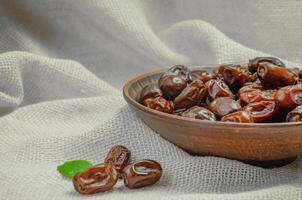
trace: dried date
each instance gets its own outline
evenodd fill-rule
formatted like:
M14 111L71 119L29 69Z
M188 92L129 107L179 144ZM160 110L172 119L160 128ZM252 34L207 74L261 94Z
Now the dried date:
M214 114L209 110L203 107L198 106L194 106L185 111L181 113L181 116L186 117L198 119L203 120L216 121L216 118Z
M290 85L292 85L296 83L298 79L297 75L291 71L285 68L266 62L261 62L258 67L257 72L258 77L263 84L268 86L272 88L280 87Z
M202 81L196 80L189 85L175 98L174 103L174 108L176 109L189 108L196 105L200 104L201 101L206 97L207 93L205 86Z
M108 153L104 161L105 164L109 164L113 166L117 171L117 172L121 173L125 166L126 167L130 162L131 158L131 154L130 150L125 147L120 145L115 145L117 146L113 146Z
M242 110L244 111L238 111L227 115L221 118L221 121L224 122L228 122L245 123L252 123L254 122L252 117L251 116L249 112Z
M213 75L205 71L200 70L196 71L198 70L194 71L191 74L192 80L200 80L205 83L212 79L214 79Z
M142 90L140 94L140 102L145 105L146 105L145 100L151 98L155 98L163 95L162 94L162 93L157 84L152 84L145 86Z
M287 112L295 108L296 106L301 105L302 105L302 84L298 84L296 85L283 87L279 89L276 93L275 97L275 101L277 105L278 109L279 109L284 112Z
M223 78L223 79L229 87L236 89L237 89L243 86L243 84L251 80L250 79L250 78L252 75L248 70L246 67L239 65L221 65L218 70L218 74L220 74Z
M232 92L225 82L223 80L217 79L219 80L211 80L206 83L206 87L208 91L209 96L213 99L215 99L221 97L227 97L234 98L234 96Z
M249 104L245 107L245 110L250 113L250 114L252 118L255 123L268 122L274 122L279 116L278 110L277 110L275 102L269 101L259 101L261 102L257 102Z
M246 104L262 101L274 101L275 99L276 90L267 90L253 89L241 88L238 92L238 98L239 98L242 105L248 105Z
M162 169L161 165L157 162L152 160L141 160L129 165L128 166L124 168L122 176L123 176L125 186L131 189L139 188L155 184L161 178L162 174Z
M73 183L75 190L82 194L93 194L101 192L105 192L111 190L116 183L118 179L118 174L116 170L110 165L108 165L100 164L87 169L83 171L76 174L73 178Z
M296 108L288 113L286 117L286 121L289 122L301 122L302 120L302 106L297 106Z
M187 84L187 81L183 79L178 76L172 75L174 76L169 75L167 76L162 76L159 80L159 86L162 92L164 97L168 100L172 100L181 93L184 88L186 88Z
M165 72L163 76L177 76L184 80L188 81L186 82L191 82L192 78L191 77L191 71L188 69L189 68L183 65L176 65L172 67Z
M248 68L251 72L256 72L260 63L265 62L271 63L280 67L285 67L285 65L280 59L273 57L257 57L249 61Z
M221 118L226 115L236 111L240 109L241 109L241 105L236 101L230 98L226 97L221 97L214 100L208 105L208 109L212 112L214 113L217 118Z
M173 106L172 102L168 101L162 97L157 97L153 99L150 98L145 100L146 106L152 109L157 110L162 112L171 113L173 112Z

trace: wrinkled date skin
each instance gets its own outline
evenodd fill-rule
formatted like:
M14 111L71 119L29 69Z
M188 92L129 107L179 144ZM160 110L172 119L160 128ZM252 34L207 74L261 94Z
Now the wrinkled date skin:
M175 98L174 103L174 108L176 109L189 108L193 106L198 105L201 101L201 100L205 98L207 94L207 90L206 90L205 86L202 81L196 80L189 85Z
M218 73L222 76L224 81L232 88L237 89L243 86L243 84L249 81L250 81L250 77L253 75L248 71L247 67L246 67L239 65L221 65L218 70Z
M249 112L242 110L244 111L238 111L227 115L223 117L222 117L220 121L225 122L229 122L246 123L252 123L254 122L253 119L249 113Z
M108 153L104 161L105 164L109 164L116 169L118 173L121 173L124 168L130 163L131 158L131 154L130 150L125 147L120 145L115 145L117 146L113 146Z
M264 90L269 89L263 85L259 79L255 80L257 81L249 82L245 83L243 87L241 89L240 87L240 91L242 89L257 89Z
M199 70L200 71L195 70L197 71L192 71L191 74L192 80L200 80L204 82L205 83L212 79L214 79L213 75L205 71Z
M209 95L212 99L215 99L221 97L227 97L234 98L234 96L232 92L226 84L225 82L219 79L220 80L211 80L206 83L206 87Z
M151 98L155 98L163 95L162 94L162 93L157 84L152 84L145 86L142 90L140 94L140 102L145 105L146 105L145 100Z
M250 113L250 114L252 118L255 123L270 122L274 122L279 116L280 118L278 111L277 111L275 102L269 101L259 101L261 102L257 102L249 104L245 107L245 110Z
M166 72L162 74L158 81L159 87L163 93L163 95L166 99L171 100L172 100L181 93L181 92L187 85L191 80L191 73L189 69L185 66L181 65L176 65L167 70Z
M287 112L293 109L297 106L300 105L302 105L302 84L298 84L296 85L283 87L279 89L276 93L275 97L275 101L277 105L278 109L284 112Z
M165 75L172 76L177 76L184 80L188 81L186 82L191 82L192 78L191 77L191 72L186 66L182 65L176 65L172 67L165 72L163 76L167 76Z
M269 86L273 88L285 86L290 85L292 85L296 83L298 79L297 75L291 71L285 68L266 62L260 62L257 71L258 77L262 83Z
M255 89L241 88L238 92L238 98L239 98L242 105L248 105L246 104L262 101L274 101L275 99L276 90L265 90Z
M177 96L185 89L187 85L187 81L183 79L178 76L172 75L164 75L166 76L161 76L159 80L159 86L162 92L164 97L169 100L172 100Z
M168 101L162 97L157 97L153 99L147 99L145 100L146 106L152 109L157 110L162 112L171 113L173 112L173 109L172 102Z
M285 67L285 65L282 61L277 58L273 57L257 57L249 61L248 67L249 71L253 72L253 73L257 71L258 67L261 62L266 62L271 63L280 67Z
M129 165L128 166L124 168L122 176L123 176L125 186L131 189L139 188L155 184L161 177L163 172L161 167L160 164L155 161L151 160L141 160Z
M217 118L221 118L226 115L236 111L240 109L241 109L241 105L236 101L230 98L226 97L221 97L214 100L208 105L208 109L212 112L214 113Z
M75 190L82 194L93 194L101 192L105 192L111 190L116 183L118 179L118 174L116 170L110 165L108 165L100 164L87 169L83 171L76 174L73 178L73 183Z
M181 116L186 117L198 119L203 120L216 121L216 117L215 116L212 112L205 108L204 107L194 106L183 112L182 112Z
M286 117L286 122L301 122L302 120L302 106L297 106L296 108L288 113Z

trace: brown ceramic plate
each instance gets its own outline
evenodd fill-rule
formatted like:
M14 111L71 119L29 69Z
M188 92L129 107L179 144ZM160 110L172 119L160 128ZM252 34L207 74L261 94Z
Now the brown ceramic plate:
M189 152L198 155L207 155L223 157L258 164L258 162L263 163L263 166L270 165L282 165L293 160L302 153L302 122L292 123L255 123L249 124L205 121L178 116L161 112L145 107L137 102L141 89L146 85L157 82L159 77L165 70L160 70L138 76L131 80L124 86L123 93L125 99L129 105L146 124L152 129L171 142ZM210 68L202 68L207 71Z

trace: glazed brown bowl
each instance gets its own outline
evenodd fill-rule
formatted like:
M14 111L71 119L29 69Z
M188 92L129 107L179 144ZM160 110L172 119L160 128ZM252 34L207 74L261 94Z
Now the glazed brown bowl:
M143 87L149 84L157 82L160 75L166 70L160 70L138 76L128 82L123 89L123 94L125 99L129 105L137 114L141 119L145 123L152 129L158 133L164 138L185 150L196 155L207 155L223 157L266 166L274 166L283 165L294 160L298 156L302 153L302 122L290 123L240 123L218 122L206 121L178 116L157 111L144 106L137 102L140 93ZM207 70L210 68L202 68Z

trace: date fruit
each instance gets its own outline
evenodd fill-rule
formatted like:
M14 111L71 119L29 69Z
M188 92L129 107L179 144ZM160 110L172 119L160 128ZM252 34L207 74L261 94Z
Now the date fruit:
M240 91L242 89L258 89L263 90L270 89L268 88L264 85L263 84L259 79L256 80L252 82L249 82L245 83L243 87L241 89L240 87Z
M263 84L269 86L273 88L285 86L290 85L292 85L296 83L298 79L297 75L291 71L283 67L280 67L276 65L266 62L260 62L257 71L258 77Z
M200 104L201 100L202 100L206 97L207 93L205 86L202 81L196 80L189 85L175 98L174 103L174 108L176 109L189 108L196 105Z
M173 107L171 102L169 101L168 101L162 97L157 97L153 99L150 98L145 100L146 104L146 106L152 109L157 110L162 112L171 113L173 112Z
M245 107L245 110L250 113L250 114L252 118L255 123L270 122L276 121L275 120L275 118L277 118L279 114L277 110L275 102L271 101L259 101L261 102L257 102L249 104Z
M122 174L124 181L125 186L131 189L139 188L155 184L161 178L162 174L162 169L161 165L157 162L152 160L141 160L136 162L125 167Z
M124 168L130 163L131 157L131 152L126 147L119 145L115 145L117 146L113 146L108 153L104 161L105 164L109 164L113 166L111 167L114 167L118 173L121 173Z
M251 60L249 60L248 69L252 72L256 72L260 63L265 62L271 63L280 67L285 67L285 65L280 59L273 57L257 57Z
M302 106L297 106L296 108L288 113L286 118L286 122L301 122L302 120Z
M276 90L267 90L253 89L241 88L238 92L238 98L239 98L242 105L248 105L246 104L262 101L274 101L275 99Z
M118 172L110 165L101 164L89 168L83 171L76 174L73 178L73 183L75 190L82 194L93 194L101 192L105 192L111 190L116 183L117 183L118 177Z
M278 109L284 112L287 112L293 109L297 106L300 105L302 105L302 84L298 84L296 85L283 87L279 89L276 93L275 97L275 101L277 105Z
M168 100L172 100L181 93L183 89L185 89L187 85L187 81L183 79L178 76L172 75L165 75L167 76L162 76L159 80L159 86L162 92L164 97Z
M225 82L219 79L218 80L214 80L212 79L206 83L206 87L208 91L209 96L213 99L215 99L221 97L227 97L234 98L234 96L232 92L229 88Z
M224 122L228 122L245 123L252 123L254 122L253 119L249 113L249 112L242 110L240 111L239 111L226 115L223 117L222 117L220 121Z
M163 76L167 76L165 75L172 76L177 76L184 80L188 81L186 82L191 82L191 72L186 66L182 65L176 65L172 67L165 72Z
M200 80L205 83L212 79L214 79L213 75L205 71L199 70L195 70L197 71L192 71L191 74L192 80Z
M243 86L243 84L249 81L250 81L251 74L246 67L239 65L221 65L218 70L218 72L223 78L223 79L228 86L232 88L237 89Z
M146 105L145 100L151 98L155 98L163 95L162 94L162 93L157 84L152 84L145 86L142 90L140 94L140 102L145 105Z
M163 73L159 79L158 83L160 88L163 93L163 96L168 100L172 100L181 93L182 90L186 87L189 82L191 82L191 73L189 69L185 66L181 65L176 65L167 70L165 73Z
M198 119L203 120L216 121L216 118L214 114L209 110L203 107L195 106L194 106L181 113L181 116L186 117Z
M221 97L214 100L208 105L208 109L212 112L214 113L217 118L221 118L226 115L236 111L240 109L241 109L241 105L236 101L230 98L226 97Z

